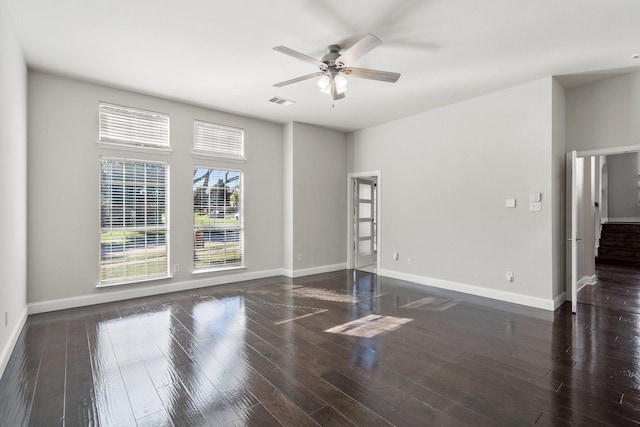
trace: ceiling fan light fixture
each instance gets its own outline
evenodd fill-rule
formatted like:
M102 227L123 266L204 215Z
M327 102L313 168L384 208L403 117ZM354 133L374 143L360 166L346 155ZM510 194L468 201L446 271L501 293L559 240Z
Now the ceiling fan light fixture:
M337 93L342 93L346 91L348 82L346 78L341 74L339 74L334 77Z
M317 84L321 91L327 90L328 91L330 87L331 83L329 76L325 75L323 75L317 82Z

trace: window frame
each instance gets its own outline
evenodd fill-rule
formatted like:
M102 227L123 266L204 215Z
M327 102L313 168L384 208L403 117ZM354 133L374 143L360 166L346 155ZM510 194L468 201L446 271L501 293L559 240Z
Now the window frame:
M98 288L140 283L159 280L167 279L172 277L171 263L170 238L170 164L165 161L161 161L137 158L135 159L123 157L100 155L98 163L98 244L99 249L98 260ZM166 260L166 271L162 274L131 276L127 277L126 274L121 278L108 280L103 279L102 238L103 233L113 229L113 227L106 229L103 225L103 208L103 198L102 187L103 189L102 169L103 161L113 161L125 163L129 163L154 164L163 165L165 170L164 177L164 226L160 227L149 227L145 226L141 227L135 226L118 228L115 230L123 230L123 232L135 232L164 231L164 243L165 249L164 256ZM123 181L123 185L126 185L126 181ZM145 250L147 247L147 243L145 243Z
M195 219L196 210L195 197L192 198L192 244L193 260L191 266L193 275L221 272L246 269L245 242L244 203L244 172L242 169L230 168L218 165L208 165L200 163L198 164L194 163L192 166L192 171L194 175L197 170L203 169L211 171L237 173L239 177L239 196L237 214L238 212L238 224L237 228L239 235L238 241L240 246L240 263L221 264L216 266L196 267L196 232L204 229L215 230L215 226L204 227L200 226L196 226ZM192 191L196 192L195 183L192 187Z

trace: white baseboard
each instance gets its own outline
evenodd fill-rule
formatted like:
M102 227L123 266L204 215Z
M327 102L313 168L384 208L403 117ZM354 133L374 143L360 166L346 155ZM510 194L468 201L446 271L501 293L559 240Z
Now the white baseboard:
M278 276L287 274L284 269L262 270L261 271L203 278L186 281L141 288L126 289L113 291L113 288L100 289L94 294L36 302L28 304L28 314L35 314L80 307L129 299L149 296L231 283L243 281Z
M347 263L339 263L341 264L328 265L308 268L299 270L285 269L282 275L292 278L302 277L311 275L343 270L347 269Z
M174 292L232 283L249 280L280 276L286 276L292 278L346 269L346 263L322 266L298 270L280 269L266 270L255 272L209 277L148 287L125 289L120 288L116 291L111 288L97 289L96 293L87 295L28 303L28 314L35 314L105 303Z
M506 302L527 306L551 311L555 310L557 304L556 299L546 299L519 294L472 285L454 282L399 272L391 270L382 269L378 274L382 276L403 280L425 285L468 294L489 298Z
M640 217L612 217L606 219L608 223L640 223Z
M566 293L564 292L559 295L555 296L553 301L554 305L554 311L562 305L566 300Z
M7 342L4 347L0 353L0 378L1 378L7 365L18 338L25 324L27 317L28 310L28 306L25 306L16 323L11 333Z
M577 284L577 288L576 292L578 292L584 288L584 287L589 285L593 285L597 282L597 278L596 274L591 276L585 276L578 280Z

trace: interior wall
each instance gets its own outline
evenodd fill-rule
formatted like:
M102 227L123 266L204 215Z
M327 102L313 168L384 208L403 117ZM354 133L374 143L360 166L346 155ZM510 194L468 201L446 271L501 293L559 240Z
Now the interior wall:
M582 216L583 220L581 236L582 238L582 257L583 255L582 269L577 277L587 283L591 283L591 278L595 273L595 258L594 227L595 213L594 209L595 195L595 158L592 156L584 158L584 163L583 202L582 206L583 212Z
M284 204L283 221L283 241L284 263L284 268L289 271L293 271L294 262L293 233L294 235L293 213L294 206L293 195L293 180L294 176L293 163L293 123L291 122L284 125L284 131L283 152L284 158L283 165L284 169L283 174L283 200Z
M566 173L566 90L553 78L552 83L552 177L552 221L551 238L553 242L552 259L553 283L553 294L555 298L562 295L565 291L565 256L566 242L565 211L566 185L565 181Z
M0 289L0 376L1 376L18 333L26 316L27 272L27 117L27 68L4 0L0 0L0 181L0 270L2 274Z
M294 121L291 125L292 135L292 226L293 224L291 261L295 276L305 270L309 272L346 268L347 214L347 138L344 133Z
M582 235L584 228L584 195L585 191L584 187L585 181L584 177L585 159L579 157L576 161L576 170L575 174L576 178L576 190L577 194L576 199L577 210L576 215L577 222L576 229L578 239L576 243L577 254L576 257L576 263L577 279L580 279L583 275L585 270L584 263L584 242Z
M609 190L608 195L608 216L610 221L640 221L640 209L638 192L639 170L639 153L627 153L607 156Z
M608 195L609 191L608 186L608 173L607 156L599 156L600 166L600 181L599 192L600 216L603 222L606 222L608 219Z
M180 284L187 288L282 273L283 250L283 129L280 125L210 110L167 100L37 72L29 72L29 119L28 228L28 302L33 303L98 295L108 299L117 292L139 290L141 294L156 293ZM99 268L99 160L101 155L129 158L145 157L169 163L170 185L170 265L178 264L182 267L171 279L97 289ZM246 270L223 274L192 274L193 215L192 182L193 169L196 165L243 170L244 188L245 250ZM104 101L169 114L171 118L171 143L173 151L168 155L104 149L98 146L98 101ZM241 163L196 158L192 156L193 118L245 129L245 162Z
M561 170L552 170L553 79L548 78L356 132L350 139L353 160L349 172L380 170L384 178L384 195L382 223L381 274L457 289L527 304L553 308L554 290L552 221L562 219L558 210L553 214L552 179ZM529 211L529 195L532 191L542 193L542 211ZM516 198L516 208L505 208L505 201L510 198ZM507 270L513 272L515 280L509 283L505 278ZM562 142L558 141L555 156L562 150ZM399 261L393 261L392 252L399 252Z
M567 150L587 150L620 147L638 145L640 140L640 83L640 72L621 75L595 83L577 87L567 90Z
M599 245L599 241L602 221L602 211L603 207L602 202L602 161L605 156L593 156L593 186L592 190L593 204L593 240L592 245L594 248L594 256L597 256L597 249ZM594 272L595 270L595 259L594 261Z

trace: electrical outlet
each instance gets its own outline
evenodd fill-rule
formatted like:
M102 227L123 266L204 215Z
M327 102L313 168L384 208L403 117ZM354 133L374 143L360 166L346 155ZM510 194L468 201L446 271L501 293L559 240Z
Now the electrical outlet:
M509 282L513 282L514 280L514 273L509 271L507 271L506 274L506 280Z
M174 273L180 272L180 264L174 264L174 268L173 269Z
M408 265L411 265L412 263L412 262L411 258L408 258L407 261Z
M302 261L302 254L298 254L297 257L297 261L300 262Z

